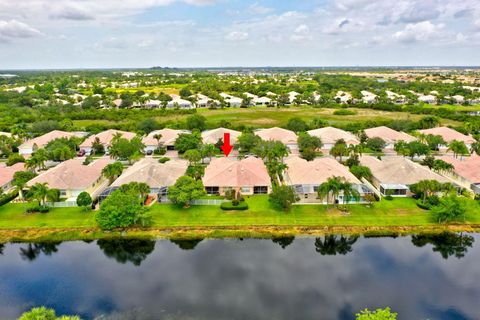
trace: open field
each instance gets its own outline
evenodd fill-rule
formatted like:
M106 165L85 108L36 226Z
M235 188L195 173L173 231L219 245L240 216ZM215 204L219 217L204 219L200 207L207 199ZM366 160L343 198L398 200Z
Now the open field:
M282 234L306 235L321 232L332 232L359 233L372 231L384 233L393 232L415 232L415 230L444 230L451 227L458 231L469 231L480 226L480 206L479 202L469 201L466 222L447 226L436 224L430 213L417 207L413 199L399 198L392 201L384 200L374 204L373 209L363 205L349 205L350 214L343 214L335 208L318 205L295 205L290 212L280 211L270 204L266 195L247 198L250 210L226 212L215 206L193 206L187 209L167 204L157 204L150 208L153 219L153 226L145 229L130 229L125 233L101 232L96 226L93 212L86 212L80 208L57 208L46 214L24 214L25 206L21 204L10 204L0 207L0 241L7 241L13 239L31 239L57 240L87 239L109 237L116 235L164 237L177 236L198 237L203 236L207 237L264 236Z

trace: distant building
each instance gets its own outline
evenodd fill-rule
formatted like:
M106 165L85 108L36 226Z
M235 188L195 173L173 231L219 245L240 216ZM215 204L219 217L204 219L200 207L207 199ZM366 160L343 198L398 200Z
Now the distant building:
M449 172L442 172L441 174L448 177L453 179L460 185L466 188L470 189L476 194L480 194L480 156L475 155L470 157L464 157L460 159L449 156L443 156L437 158L449 163L453 165L454 167L453 171Z
M4 163L0 163L0 191L6 192L10 190L13 186L12 184L14 175L17 171L24 171L25 169L24 163L17 163L11 166L6 166Z
M188 134L191 132L187 130L178 130L166 128L165 129L157 130L150 133L145 137L144 137L142 141L145 146L145 152L151 151L152 152L157 149L158 149L159 145L169 150L174 150L175 142L179 134ZM155 139L155 135L161 135L161 138L159 140Z
M84 150L87 155L91 155L93 148L93 144L98 137L99 143L103 145L104 149L107 154L110 147L111 143L115 136L119 136L128 140L130 140L137 135L134 133L123 131L111 129L91 136L86 139L80 146L80 150Z
M343 139L347 145L356 145L361 144L359 140L355 135L351 133L337 128L331 127L326 127L308 131L308 134L320 138L323 144L323 149L330 150L335 144L339 140Z
M459 141L464 142L467 147L470 148L471 144L475 142L474 138L468 135L463 134L455 130L448 127L438 127L429 129L419 130L419 133L426 135L437 135L442 137L444 141L448 144L455 140ZM441 146L442 150L448 148L447 146Z
M385 126L381 126L373 128L365 129L364 132L368 138L380 138L385 141L387 145L384 149L394 149L394 146L397 142L402 141L408 143L416 140L416 138L406 133L397 131Z

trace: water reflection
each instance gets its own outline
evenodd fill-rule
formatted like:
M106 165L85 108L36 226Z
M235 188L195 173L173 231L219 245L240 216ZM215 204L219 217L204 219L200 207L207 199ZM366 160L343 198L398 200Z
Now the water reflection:
M440 253L443 258L448 259L451 255L459 259L465 257L465 255L468 251L468 249L473 247L474 240L473 236L466 234L459 234L444 232L440 234L418 235L412 236L412 243L417 247L422 247L430 243L433 247L431 251Z
M116 239L108 239L98 240L97 243L98 246L103 252L107 257L115 259L118 262L123 264L130 262L136 266L140 266L143 261L147 258L147 256L153 252L155 247L155 241L150 240L134 239L125 239L120 238Z
M3 255L3 251L5 247L5 244L1 243L0 244L0 255Z
M183 239L172 239L169 241L177 245L180 249L185 250L192 250L196 248L196 246L204 239L191 239L187 240Z
M20 256L25 260L32 261L38 258L42 253L47 256L51 256L54 253L58 252L58 247L62 242L42 242L40 243L30 243L24 247L20 247Z
M322 255L345 255L348 253L352 252L352 248L354 243L358 240L358 236L347 236L339 235L341 236L333 235L326 235L328 236L320 237L315 239L315 247L316 251Z
M293 242L295 238L294 236L289 236L291 237L284 237L276 238L272 238L272 242L275 243L277 243L283 249L284 249L293 243Z
M279 320L302 319L353 319L354 313L364 308L390 307L401 314L401 319L480 319L480 285L476 279L480 279L480 247L473 245L480 235L452 233L391 238L370 238L341 235L330 235L316 238L288 237L270 239L183 240L161 241L122 239L57 243L14 243L4 245L0 259L0 319L13 319L32 306L45 305L56 309L58 314L78 314L84 319L207 319L211 320L250 319L274 319Z

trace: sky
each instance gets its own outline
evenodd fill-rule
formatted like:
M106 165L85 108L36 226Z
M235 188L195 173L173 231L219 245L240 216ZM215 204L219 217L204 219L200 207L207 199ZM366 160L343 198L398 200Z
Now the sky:
M451 66L480 65L480 0L231 0L0 0L0 69L72 68L169 67L341 66L415 66L447 65Z

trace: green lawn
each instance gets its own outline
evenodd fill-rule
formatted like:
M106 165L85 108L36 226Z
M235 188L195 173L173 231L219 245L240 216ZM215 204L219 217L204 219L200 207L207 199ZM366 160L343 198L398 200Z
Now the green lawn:
M256 196L245 199L249 205L249 209L245 211L223 211L217 206L193 206L187 209L168 204L156 204L150 209L154 222L153 227L159 228L168 227L211 227L286 226L293 227L310 226L321 227L325 226L366 227L391 227L414 226L426 226L435 224L430 213L417 207L413 199L403 198L398 198L391 201L384 200L374 204L373 209L363 205L349 205L350 214L346 215L331 207L327 208L321 205L296 205L288 212L278 210L269 203L268 196ZM57 208L46 214L24 214L25 205L17 204L8 204L0 208L0 229L95 227L94 212L86 212L79 208ZM472 199L469 204L466 224L480 224L480 205Z

